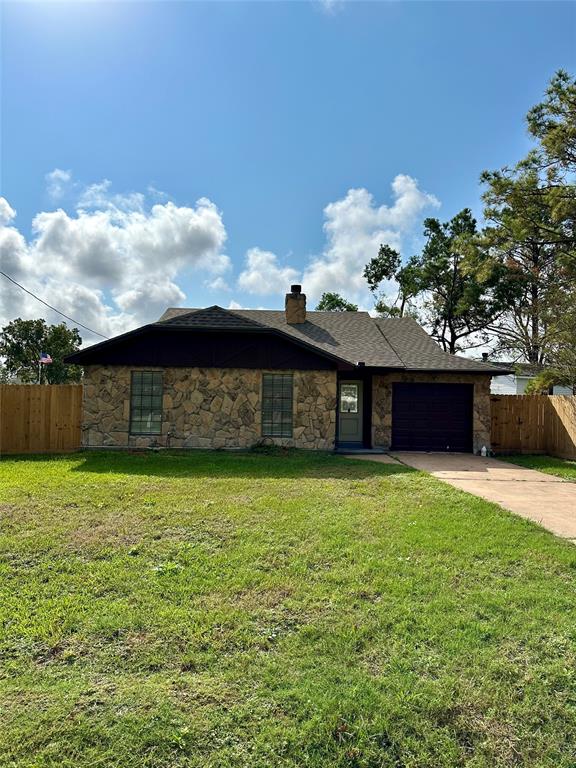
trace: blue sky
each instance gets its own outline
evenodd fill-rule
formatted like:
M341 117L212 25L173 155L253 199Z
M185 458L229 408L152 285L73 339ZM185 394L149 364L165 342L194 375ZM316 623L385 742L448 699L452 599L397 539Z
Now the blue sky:
M1 191L12 212L4 217L3 268L53 300L57 291L65 310L108 334L153 318L162 303L280 306L289 279L307 280L312 294L335 288L366 304L368 298L356 274L382 236L408 255L416 247L424 216L449 217L467 205L480 215L479 172L517 161L529 147L523 119L528 108L540 100L550 76L560 67L576 71L576 5L572 3L419 2L324 3L316 2L77 2L6 2L2 9ZM3 285L3 318L24 309ZM25 311L40 315L43 308L26 306Z

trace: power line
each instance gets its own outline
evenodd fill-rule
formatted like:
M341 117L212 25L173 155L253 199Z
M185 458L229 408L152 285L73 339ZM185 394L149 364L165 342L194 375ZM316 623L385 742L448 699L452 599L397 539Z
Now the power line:
M110 338L92 329L67 315L49 304L39 297L2 271L0 271L0 275L4 277L31 296L49 308L73 323L83 328L91 333L106 339Z

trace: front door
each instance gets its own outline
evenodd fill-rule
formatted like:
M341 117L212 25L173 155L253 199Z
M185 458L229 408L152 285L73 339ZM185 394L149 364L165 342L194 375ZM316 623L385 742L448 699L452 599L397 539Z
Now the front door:
M363 381L339 381L339 426L338 437L339 443L362 443L363 439L363 409L362 405L363 397Z

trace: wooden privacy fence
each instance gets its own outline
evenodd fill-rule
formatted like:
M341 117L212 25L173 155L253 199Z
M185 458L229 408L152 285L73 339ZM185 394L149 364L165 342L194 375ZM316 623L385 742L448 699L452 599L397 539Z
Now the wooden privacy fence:
M81 443L82 384L72 385L0 385L0 454L56 452L77 450Z
M563 458L576 459L576 396L560 395L551 396L541 395L492 395L491 400L491 435L492 447L495 452L544 453Z

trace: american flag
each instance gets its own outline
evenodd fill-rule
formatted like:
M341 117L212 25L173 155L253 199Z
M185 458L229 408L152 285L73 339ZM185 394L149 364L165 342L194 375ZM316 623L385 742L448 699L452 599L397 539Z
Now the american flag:
M40 364L49 364L53 362L53 361L50 355L46 353L42 352L40 355L40 361L39 359Z

